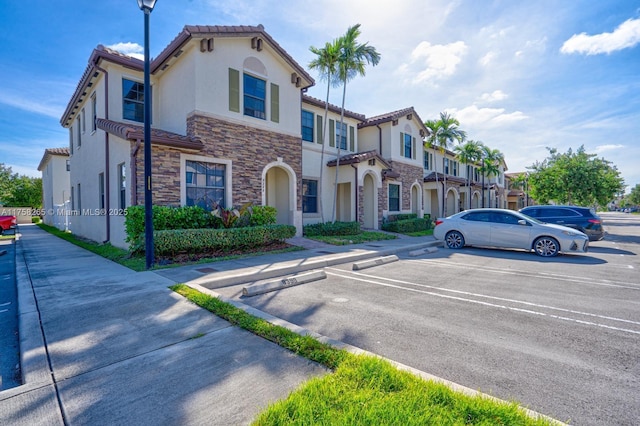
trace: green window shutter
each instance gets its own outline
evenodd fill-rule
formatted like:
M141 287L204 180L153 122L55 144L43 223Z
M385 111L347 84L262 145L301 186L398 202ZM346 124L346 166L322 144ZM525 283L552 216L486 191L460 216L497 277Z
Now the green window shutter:
M322 144L323 142L322 136L323 128L323 117L319 115L317 115L317 143Z
M333 119L329 119L329 137L330 135L329 141L330 147L335 147L335 122Z
M400 132L400 156L404 156L404 133L402 132Z
M412 159L416 159L416 139L414 136L412 139Z
M271 122L279 123L279 86L271 82Z
M349 131L350 131L349 135L350 143L350 150L351 152L355 152L355 129L353 126L349 126Z
M231 68L229 68L229 110L235 112L240 112L240 101L239 78L239 71Z

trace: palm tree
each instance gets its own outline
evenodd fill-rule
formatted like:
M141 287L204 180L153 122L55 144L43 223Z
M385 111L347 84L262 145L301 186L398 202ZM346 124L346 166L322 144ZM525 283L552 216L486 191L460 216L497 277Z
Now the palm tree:
M528 190L527 188L528 178L527 173L520 173L510 178L511 184L513 188L518 188L522 190L524 195L526 199L528 199L528 195L526 194ZM527 203L528 202L525 202L525 208Z
M337 198L339 162L341 153L341 144L343 136L346 140L346 135L344 131L344 117L347 82L359 75L364 77L365 73L365 65L368 64L375 66L379 63L381 57L375 48L367 43L361 44L357 40L361 33L360 28L360 23L348 28L345 35L339 38L339 42L338 77L343 86L340 126L340 138L337 142L337 158L335 175L333 208L332 211L333 216L331 220L335 222Z
M467 208L471 208L471 186L470 182L471 180L469 164L474 164L480 160L481 156L482 143L478 141L469 140L462 144L456 145L454 148L457 157L461 162L467 166L467 172L468 204Z
M426 140L434 150L434 164L438 164L435 161L435 152L437 148L443 155L443 161L444 195L442 201L442 209L439 208L439 216L446 215L446 171L444 165L446 157L446 151L454 141L461 143L466 139L466 132L458 128L460 124L458 120L446 112L441 112L439 120L427 120L424 125L432 132ZM437 165L435 166L436 188L438 188Z
M329 95L331 86L337 86L338 82L337 75L337 68L339 56L339 48L338 39L331 42L327 42L323 48L310 47L310 51L317 56L309 64L309 68L320 72L320 78L327 81L327 87L324 116L322 135L322 142L320 165L321 163L318 187L318 203L322 222L324 223L324 213L322 201L322 189L324 165L325 147L327 129L328 117Z
M485 175L490 178L490 177L498 175L500 171L499 167L500 163L504 161L504 155L497 149L492 149L485 145L483 145L482 150L482 159L481 170L483 174L483 179ZM483 208L484 206L484 181L483 183Z

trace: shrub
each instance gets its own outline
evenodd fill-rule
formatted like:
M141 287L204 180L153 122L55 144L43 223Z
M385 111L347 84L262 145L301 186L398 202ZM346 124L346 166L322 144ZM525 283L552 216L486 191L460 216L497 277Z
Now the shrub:
M275 207L269 206L253 206L251 209L251 213L249 223L250 226L257 226L272 225L276 223L277 211Z
M295 235L295 227L288 225L268 225L264 226L222 229L195 229L173 230L162 230L154 232L154 247L156 255L174 255L184 253L192 254L193 253L240 250L265 246L273 243L280 242Z
M305 225L303 229L304 235L309 237L318 236L338 236L359 234L361 231L359 222L327 222L325 223L321 223Z
M417 218L417 214L413 213L407 213L403 214L399 214L389 215L386 219L387 222L392 222L396 221L412 219L416 219Z
M152 206L154 230L181 229L205 228L214 226L214 219L209 212L200 207L196 206L170 207L166 206ZM145 208L143 205L129 206L126 211L125 222L125 228L127 236L126 241L135 246L139 244L141 236L145 233Z
M430 219L419 218L410 219L398 220L390 222L383 223L382 228L383 230L391 232L402 233L416 232L430 229Z

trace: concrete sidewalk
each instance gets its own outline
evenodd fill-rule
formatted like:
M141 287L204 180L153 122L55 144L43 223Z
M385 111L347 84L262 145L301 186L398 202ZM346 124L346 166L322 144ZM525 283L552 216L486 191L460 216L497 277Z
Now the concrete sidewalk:
M16 425L97 424L247 424L270 403L285 397L307 379L327 373L324 368L229 323L190 303L167 288L179 281L210 288L266 279L330 265L427 247L436 244L432 237L396 240L342 247L319 246L310 250L147 272L135 272L75 246L32 226L21 226L16 259L19 312L21 357L24 385L0 393L0 423Z

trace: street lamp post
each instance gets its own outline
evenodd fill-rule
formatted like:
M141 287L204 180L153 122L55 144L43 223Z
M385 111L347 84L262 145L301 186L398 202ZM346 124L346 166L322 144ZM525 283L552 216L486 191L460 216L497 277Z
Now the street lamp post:
M145 188L144 192L145 214L145 245L146 269L150 269L154 263L153 219L152 200L151 157L151 107L150 68L149 45L149 18L157 0L137 0L139 8L144 12L144 182Z

